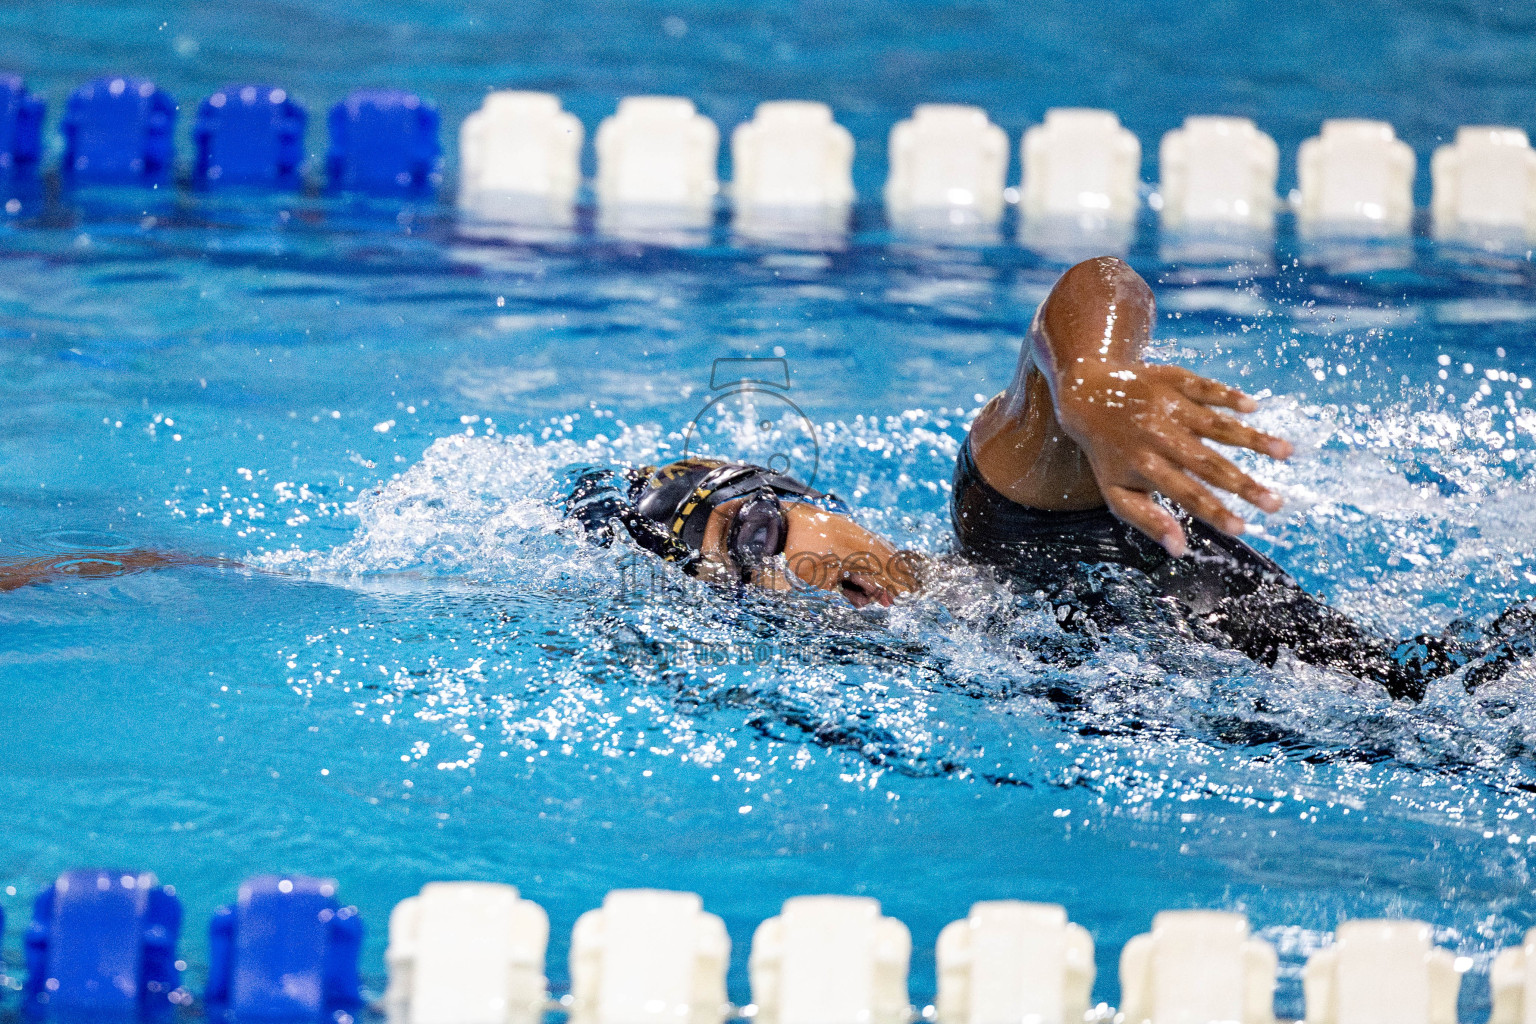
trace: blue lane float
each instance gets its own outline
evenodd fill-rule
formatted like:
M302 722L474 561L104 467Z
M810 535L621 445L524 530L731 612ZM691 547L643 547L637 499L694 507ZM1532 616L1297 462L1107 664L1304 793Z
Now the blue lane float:
M28 978L22 995L29 1017L88 1014L159 1021L180 999L180 967L175 954L183 910L172 888L160 885L153 874L145 872L94 870L68 870L35 899L25 950Z
M61 126L65 147L61 169L66 179L78 183L161 185L170 183L174 158L174 130L178 105L172 97L147 80L120 77L99 79L78 87L69 97Z
M327 173L331 189L363 192L425 195L431 193L440 180L441 151L438 139L439 117L436 108L413 93L391 90L358 90L330 109L329 117L330 145L327 157Z
M193 175L196 183L204 187L237 185L289 190L300 187L308 111L282 88L268 85L246 84L227 86L203 100L198 110L193 133L197 152Z
M247 1020L331 1021L349 1024L362 1003L358 965L364 926L354 907L339 905L335 881L301 876L266 875L242 883L234 906L219 907L210 924L209 979L205 999L211 1017L228 1021Z
M27 91L24 81L19 77L11 75L0 75L0 174L25 174L35 170L41 154L41 134L45 111L45 102Z

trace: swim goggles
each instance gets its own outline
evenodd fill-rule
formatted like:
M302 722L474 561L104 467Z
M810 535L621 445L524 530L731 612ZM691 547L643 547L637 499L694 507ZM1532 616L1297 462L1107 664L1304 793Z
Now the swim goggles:
M635 515L625 523L636 540L668 561L674 561L691 574L696 574L702 555L702 544L711 513L723 504L745 496L746 500L735 510L727 533L726 550L738 578L746 583L765 561L783 552L789 529L782 502L788 500L809 504L830 512L847 514L847 507L838 498L815 490L794 479L756 465L692 459L645 471L632 498Z
M771 558L783 553L788 531L788 525L783 506L778 497L771 489L764 487L751 494L734 512L727 535L727 554L741 583L751 582L753 575Z

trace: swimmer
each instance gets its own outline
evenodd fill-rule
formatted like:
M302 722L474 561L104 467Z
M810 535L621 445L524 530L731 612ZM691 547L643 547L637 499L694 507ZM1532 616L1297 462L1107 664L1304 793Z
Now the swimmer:
M1277 564L1239 539L1247 524L1217 497L1223 491L1271 514L1281 508L1280 498L1209 445L1213 441L1284 461L1294 452L1290 442L1247 426L1234 415L1256 411L1257 402L1241 391L1177 366L1150 364L1143 358L1155 318L1154 298L1145 280L1118 258L1082 262L1062 275L1033 319L1011 384L979 413L958 456L950 506L959 552L1030 592L1043 592L1067 629L1105 629L1127 621L1106 598L1093 566L1118 566L1139 581L1150 600L1175 616L1196 638L1234 648L1263 665L1274 665L1283 654L1379 683L1396 699L1420 700L1429 682L1476 660L1466 677L1468 688L1501 674L1515 658L1529 655L1536 609L1518 606L1494 622L1480 641L1424 636L1402 641L1375 635L1306 591ZM640 546L702 578L786 588L796 581L840 594L856 606L887 605L918 588L920 559L854 523L839 500L761 467L700 458L630 472L618 489L596 472L582 477L567 503L572 516L605 541L620 524Z
M1049 601L1064 629L1088 632L1129 625L1150 613L1179 623L1193 638L1230 647L1267 666L1285 654L1381 684L1393 698L1421 700L1428 682L1464 667L1468 690L1502 675L1513 662L1536 654L1536 604L1519 605L1494 621L1479 637L1422 636L1402 641L1374 634L1300 587L1280 566L1239 539L1247 524L1217 497L1226 492L1270 513L1280 509L1280 498L1207 444L1214 441L1282 460L1293 454L1289 442L1244 425L1236 416L1257 409L1251 396L1180 367L1147 363L1143 355L1156 315L1151 289L1126 263L1102 257L1067 270L1039 309L1024 342L1013 381L976 418L957 458L950 508L960 556ZM566 502L569 513L602 543L621 527L643 548L703 579L781 589L809 586L839 594L857 607L890 605L921 587L924 559L857 525L837 498L762 467L705 458L630 471L618 487L612 473L586 472ZM76 577L103 577L189 565L237 566L234 562L135 550L0 561L0 592ZM1151 606L1127 610L1102 571L1106 565L1132 579Z

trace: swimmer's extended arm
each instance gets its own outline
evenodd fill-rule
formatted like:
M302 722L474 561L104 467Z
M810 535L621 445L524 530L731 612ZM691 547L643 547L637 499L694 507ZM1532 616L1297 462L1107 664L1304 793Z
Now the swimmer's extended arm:
M1050 510L1079 510L1107 505L1115 515L1156 540L1175 556L1183 554L1187 542L1177 520L1150 497L1158 491L1213 527L1234 535L1243 532L1244 521L1225 507L1211 489L1230 492L1266 511L1278 511L1280 499L1206 444L1207 440L1246 448L1281 460L1291 456L1291 444L1253 429L1217 409L1252 412L1257 403L1242 392L1178 366L1147 364L1142 357L1155 317L1155 302L1148 284L1122 260L1104 257L1083 262L1063 274L1035 316L1011 386L985 407L972 430L972 451L984 479L1010 499L1031 507Z
M212 566L233 566L237 564L223 559L165 553L141 549L119 552L85 552L63 553L28 559L0 560L0 592L15 590L28 585L48 583L73 578L96 578L189 565Z

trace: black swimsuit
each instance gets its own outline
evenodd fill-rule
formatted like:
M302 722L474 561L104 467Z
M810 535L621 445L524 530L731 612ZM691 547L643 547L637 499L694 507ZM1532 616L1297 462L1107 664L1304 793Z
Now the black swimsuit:
M1099 563L1129 567L1147 579L1152 596L1172 605L1203 638L1223 641L1261 664L1273 665L1284 648L1304 661L1380 682L1394 698L1421 699L1428 682L1463 665L1478 652L1456 638L1420 637L1404 643L1375 635L1304 590L1275 563L1243 542L1176 511L1188 538L1188 553L1178 559L1104 508L1066 512L1033 509L1006 498L984 480L973 459L968 437L957 458L951 501L953 524L963 552L995 567L1026 587L1046 593L1067 626L1088 620L1105 629L1125 617L1107 608L1082 570Z

